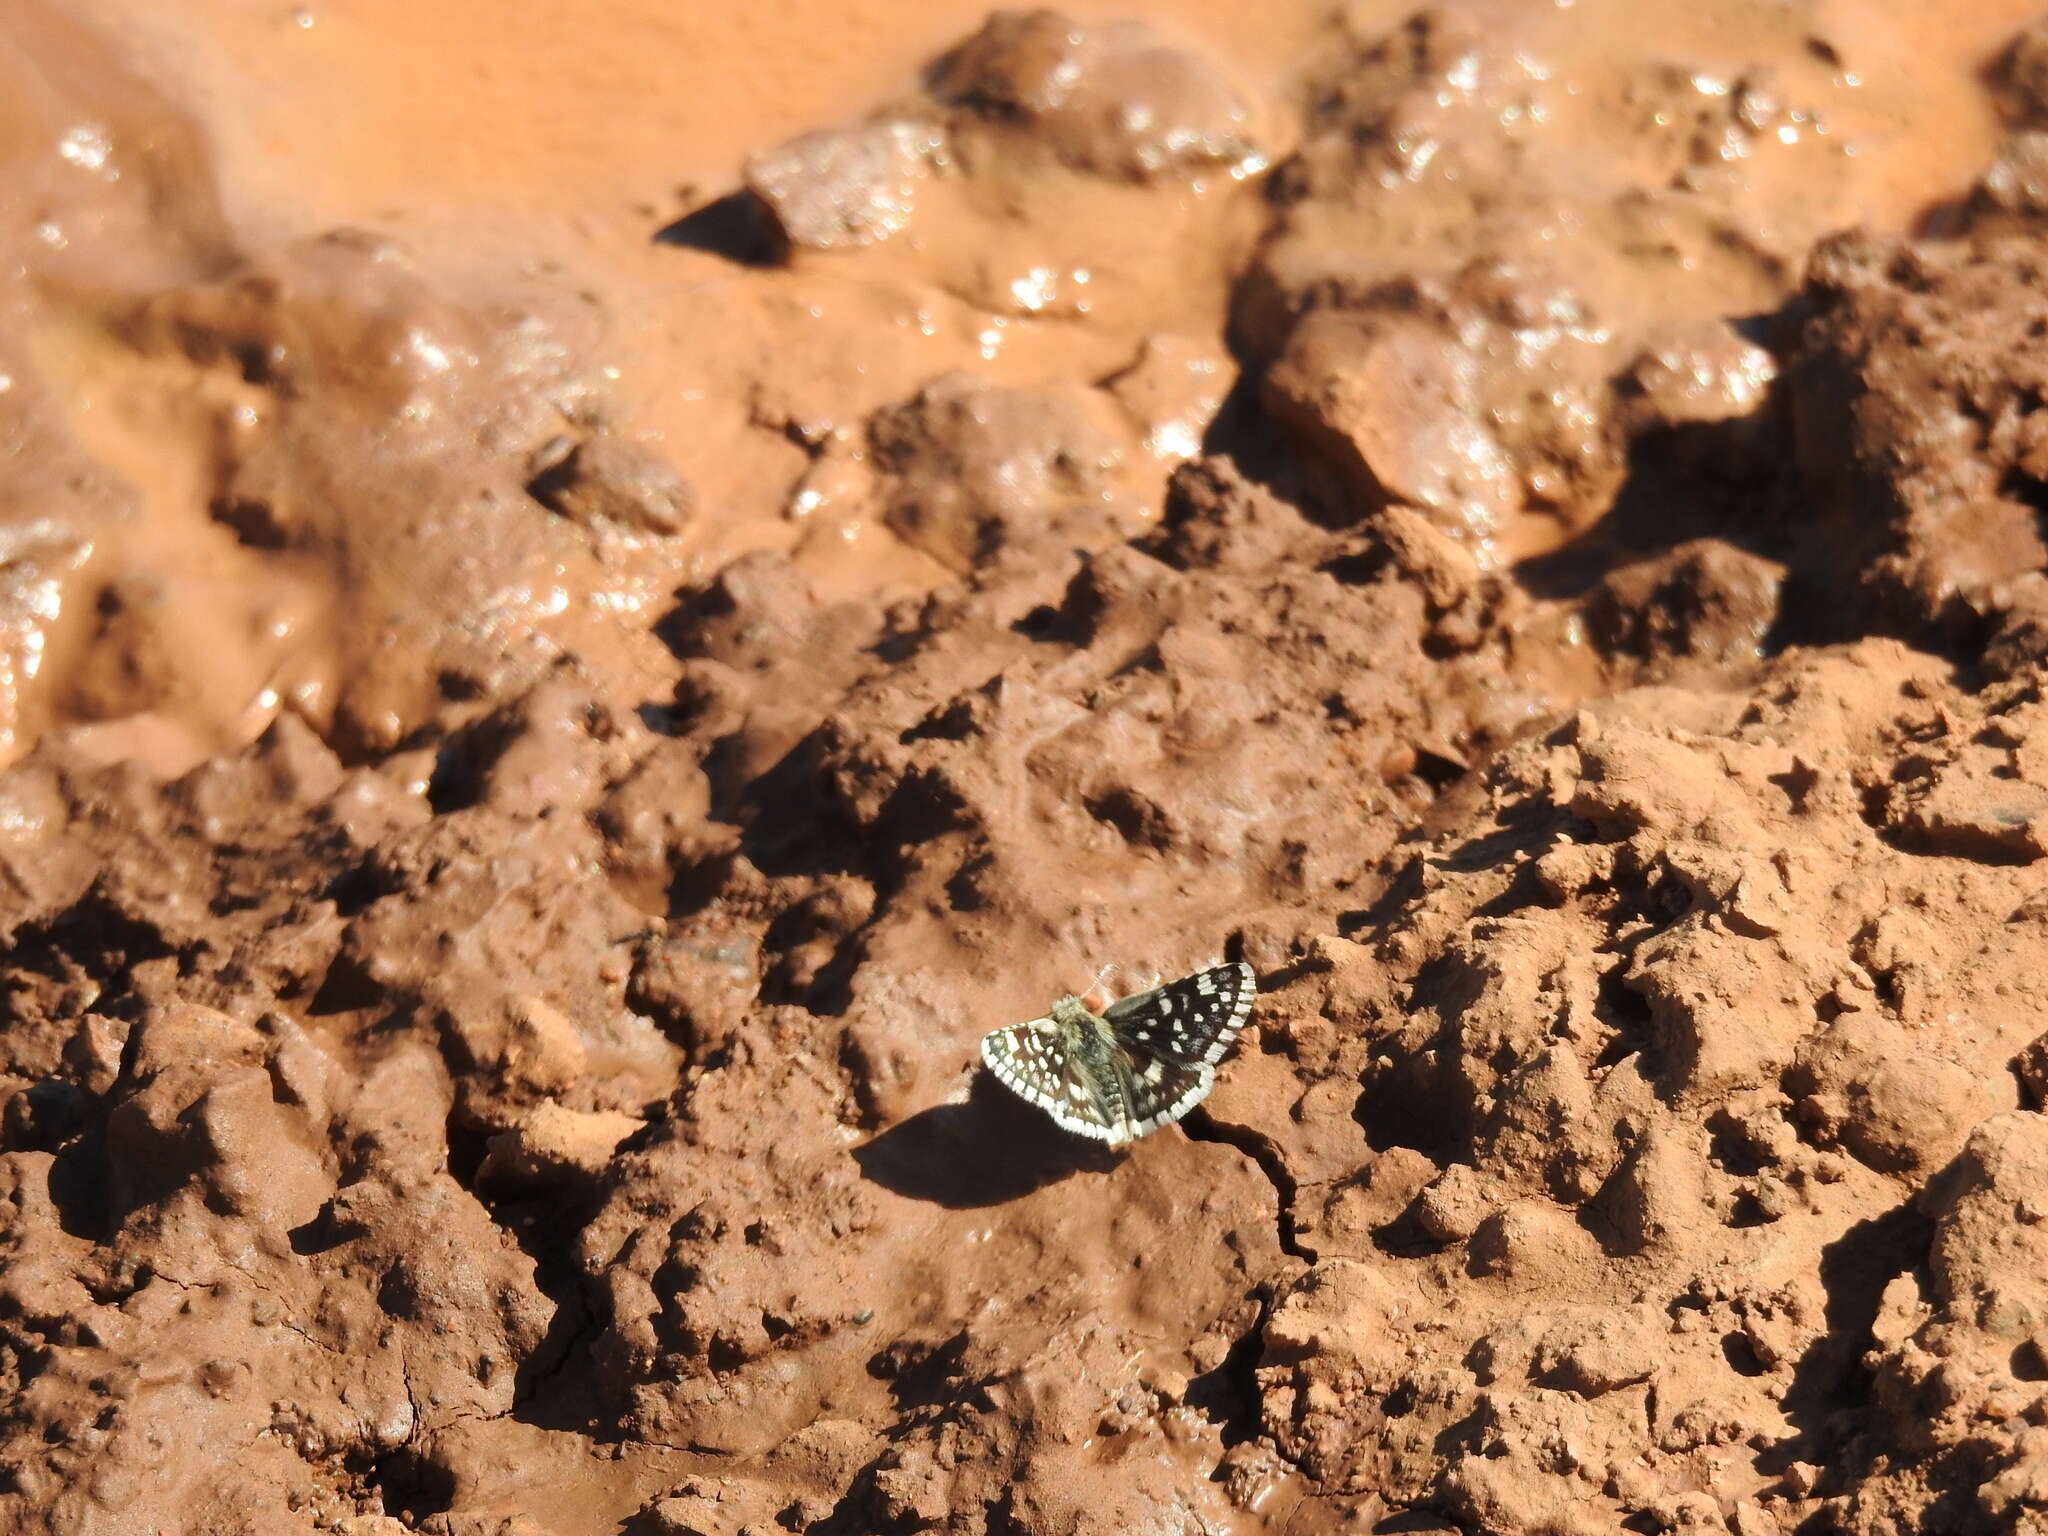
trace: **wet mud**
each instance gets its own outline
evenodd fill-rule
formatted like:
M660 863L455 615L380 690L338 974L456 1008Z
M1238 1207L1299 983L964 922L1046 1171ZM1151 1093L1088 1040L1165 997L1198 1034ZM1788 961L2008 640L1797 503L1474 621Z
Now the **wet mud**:
M470 1536L1468 1532L2009 1532L2048 1520L2048 206L2048 35L2021 6L1468 4L1080 13L792 6L772 19L469 7L22 4L0 26L0 1489L6 1530ZM976 1042L1116 963L1169 974L1243 959L1262 994L1208 1101L1120 1154L1068 1136L979 1071Z

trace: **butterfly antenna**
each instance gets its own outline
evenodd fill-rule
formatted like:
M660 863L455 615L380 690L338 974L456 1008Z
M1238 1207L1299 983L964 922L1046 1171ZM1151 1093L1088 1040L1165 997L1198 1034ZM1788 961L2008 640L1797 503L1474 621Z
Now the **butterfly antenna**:
M1119 969L1115 961L1104 965L1097 973L1087 988L1080 996L1083 1005L1099 1012L1115 999L1109 987L1109 978ZM1099 994L1101 999L1100 1003L1090 1002Z

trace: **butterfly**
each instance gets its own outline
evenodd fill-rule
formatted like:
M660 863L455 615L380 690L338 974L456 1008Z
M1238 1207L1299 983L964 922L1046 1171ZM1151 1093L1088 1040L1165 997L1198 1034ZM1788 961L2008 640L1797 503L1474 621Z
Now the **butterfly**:
M1061 997L1047 1016L992 1031L981 1042L981 1058L998 1081L1072 1133L1118 1146L1180 1119L1210 1093L1216 1067L1249 1017L1257 987L1252 967L1241 962L1208 968L1176 981L1112 1001L1098 1014L1076 996Z

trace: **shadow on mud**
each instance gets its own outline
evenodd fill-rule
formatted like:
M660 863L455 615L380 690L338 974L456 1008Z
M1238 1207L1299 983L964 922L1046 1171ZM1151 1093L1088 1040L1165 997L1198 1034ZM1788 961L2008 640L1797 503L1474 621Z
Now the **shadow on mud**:
M1119 1158L1105 1147L1064 1132L1036 1110L1003 1089L985 1071L976 1074L967 1103L939 1105L916 1114L853 1151L864 1177L896 1194L957 1209L990 1206L1010 1201L1080 1172L1112 1169Z
M767 267L785 264L789 254L788 244L764 204L750 193L740 189L701 206L659 229L652 238L656 244L704 251L745 267Z

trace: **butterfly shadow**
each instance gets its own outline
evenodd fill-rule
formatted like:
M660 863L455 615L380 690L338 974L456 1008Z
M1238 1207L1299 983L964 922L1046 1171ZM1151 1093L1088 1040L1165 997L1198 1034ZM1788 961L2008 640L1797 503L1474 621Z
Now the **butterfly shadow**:
M894 1126L852 1151L865 1178L896 1194L959 1210L1006 1203L1080 1172L1106 1171L1119 1161L1112 1150L1062 1131L1041 1113L1006 1091L984 1070L975 1074L967 1103L933 1106Z

